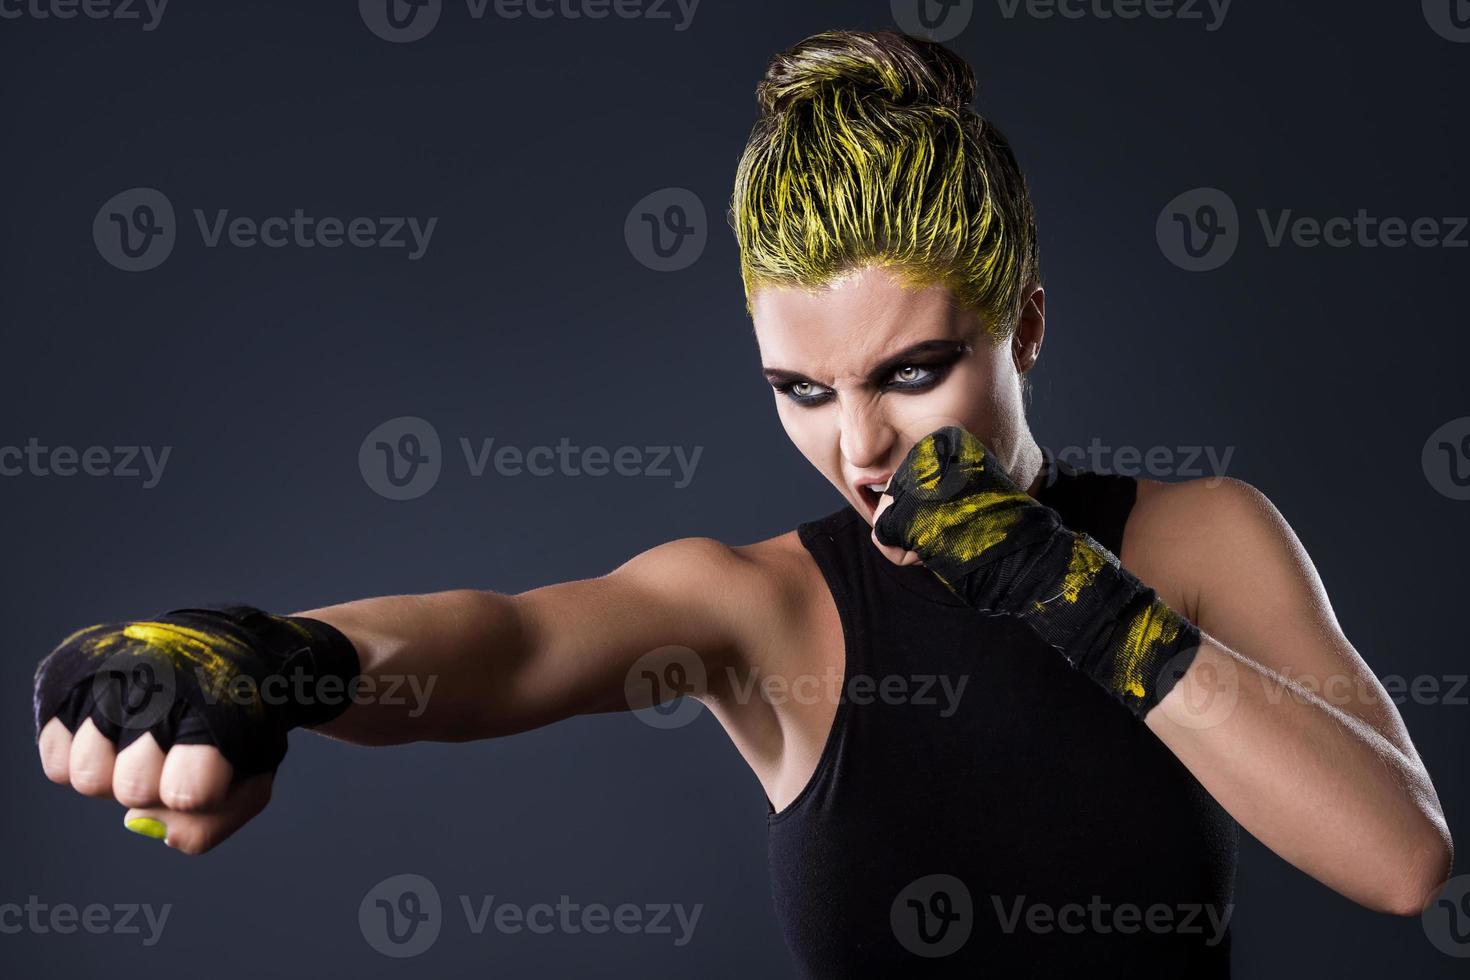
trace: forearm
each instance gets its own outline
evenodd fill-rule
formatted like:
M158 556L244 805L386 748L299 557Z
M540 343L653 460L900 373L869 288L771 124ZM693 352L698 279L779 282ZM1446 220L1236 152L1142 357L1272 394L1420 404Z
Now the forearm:
M1416 914L1448 875L1453 849L1431 784L1420 762L1359 716L1345 712L1295 684L1292 698L1272 695L1288 682L1260 664L1237 655L1165 602L1095 540L1062 527L1058 515L1020 492L972 435L949 427L918 442L892 480L896 503L877 517L875 532L881 543L914 551L966 603L981 613L1013 615L1150 727L1234 818L1284 858L1356 901L1377 910ZM1259 604L1246 603L1227 620L1250 623ZM1280 616L1308 614L1284 609L1262 640L1286 631Z
M379 597L349 602L295 614L325 621L345 634L357 650L362 673L346 694L351 703L339 717L313 730L356 744L381 745L421 741L463 741L495 733L497 716L505 727L513 717L509 680L531 652L515 597L487 591L457 590L430 594Z
M1449 876L1453 850L1435 791L1424 768L1367 723L1333 705L1315 693L1205 636L1195 659L1168 696L1145 719L1145 723L1243 827L1286 860L1351 899L1377 911L1417 915L1434 890Z

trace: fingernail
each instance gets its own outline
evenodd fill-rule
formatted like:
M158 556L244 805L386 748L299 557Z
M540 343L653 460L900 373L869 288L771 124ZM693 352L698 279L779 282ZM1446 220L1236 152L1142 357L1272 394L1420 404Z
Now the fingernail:
M156 819L145 817L139 817L125 821L125 826L128 830L146 837L159 840L165 840L167 832L166 824Z

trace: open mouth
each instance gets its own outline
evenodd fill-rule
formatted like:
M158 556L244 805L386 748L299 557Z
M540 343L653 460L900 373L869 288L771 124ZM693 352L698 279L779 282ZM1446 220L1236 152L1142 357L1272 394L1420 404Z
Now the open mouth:
M860 486L858 489L860 497L868 509L870 514L875 513L880 501L881 495L881 491L879 485L868 484Z

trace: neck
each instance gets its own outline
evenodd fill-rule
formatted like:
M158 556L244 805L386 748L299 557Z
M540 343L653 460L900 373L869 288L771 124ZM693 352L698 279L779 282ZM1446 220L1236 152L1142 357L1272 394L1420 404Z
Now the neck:
M1025 487L1028 494L1034 497L1045 484L1047 476L1044 466L1044 455L1028 429L1015 448L1008 470L1017 486Z

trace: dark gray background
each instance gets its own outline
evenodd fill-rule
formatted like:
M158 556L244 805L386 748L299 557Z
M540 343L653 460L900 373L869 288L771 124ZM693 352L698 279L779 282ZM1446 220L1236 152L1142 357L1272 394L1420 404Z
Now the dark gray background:
M0 902L174 904L161 943L144 949L135 935L0 935L9 976L646 976L792 976L769 900L762 791L711 717L669 734L627 716L585 717L501 742L364 749L298 734L267 812L209 857L189 860L121 829L119 808L47 784L36 763L27 705L34 662L75 626L230 596L282 611L375 594L480 586L508 592L605 572L647 546L688 534L746 543L831 511L842 502L786 441L760 378L724 207L755 108L752 91L770 54L820 29L892 26L887 2L703 2L685 31L669 20L471 19L459 0L423 41L392 45L369 33L353 4L173 2L155 31L115 20L0 19L4 192L0 445L173 446L162 482L30 474L0 479L6 679ZM1038 207L1051 317L1030 414L1044 446L1234 447L1229 470L1273 499L1312 554L1348 636L1379 675L1464 677L1467 504L1435 491L1420 454L1436 427L1467 414L1464 248L1267 248L1254 210L1439 217L1465 215L1467 45L1439 37L1417 5L1235 2L1218 31L1199 21L1006 18L991 0L953 42L979 75L978 106L1014 140ZM1418 920L1374 915L1332 892L1245 838L1234 919L1238 976L1457 976L1465 966L1431 947ZM665 936L470 936L456 907L458 894L536 901L704 903L694 942L676 950ZM247 214L438 216L428 255L411 263L400 249L205 249L191 223L193 207ZM676 490L668 478L469 477L455 442L462 436L506 443L704 447L693 484ZM363 941L356 908L369 887L398 872L428 876L449 905L439 942L416 960L388 960ZM114 193L141 186L161 189L179 211L181 240L160 268L130 275L103 262L90 234L94 214ZM374 425L403 414L430 419L445 442L445 473L426 496L397 503L373 493L358 470L358 446ZM1154 223L1168 200L1195 187L1221 187L1241 209L1242 243L1221 270L1186 273L1161 254ZM665 186L690 189L707 207L708 247L688 269L657 273L634 259L622 231L634 202ZM1463 850L1469 845L1465 689L1459 702L1401 707Z

